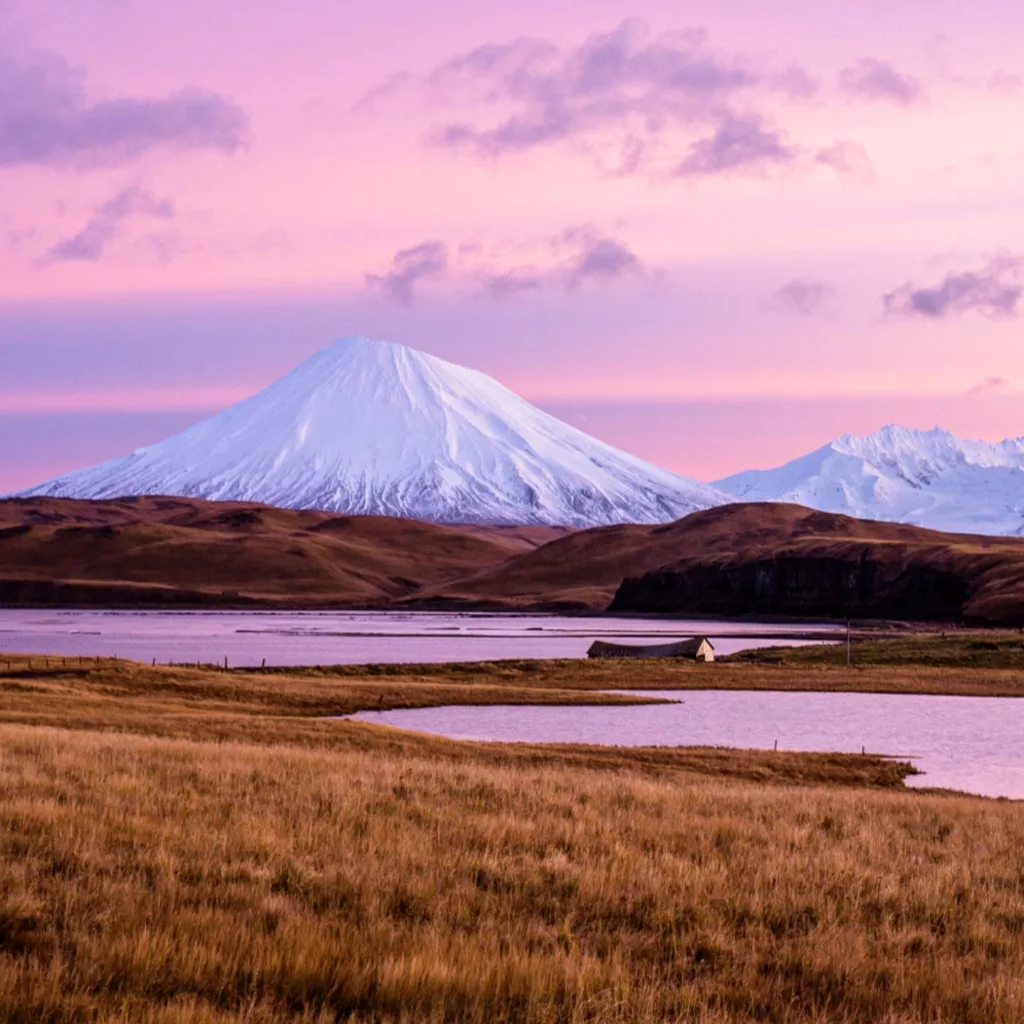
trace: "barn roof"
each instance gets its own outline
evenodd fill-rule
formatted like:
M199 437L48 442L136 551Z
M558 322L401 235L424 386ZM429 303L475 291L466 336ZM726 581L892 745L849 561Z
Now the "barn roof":
M649 645L635 645L595 641L588 650L588 657L666 657L696 655L705 643L713 652L713 646L706 637L693 637L665 644Z

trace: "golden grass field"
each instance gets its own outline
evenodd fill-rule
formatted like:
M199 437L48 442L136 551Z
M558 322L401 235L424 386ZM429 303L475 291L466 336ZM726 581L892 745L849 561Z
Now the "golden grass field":
M748 684L795 688L867 684L1000 692L1013 686L1015 652L1008 634L1006 650L986 653L996 667L882 664L849 670L823 662L689 666L568 663L250 673L0 656L0 1021L69 1022L467 1021L472 1022L852 1022L1006 1024L1024 1021L1024 807L1018 804L901 789L905 767L877 757L712 750L638 750L455 743L322 716L367 707L467 702L588 702L620 699L594 692L618 675L622 686Z

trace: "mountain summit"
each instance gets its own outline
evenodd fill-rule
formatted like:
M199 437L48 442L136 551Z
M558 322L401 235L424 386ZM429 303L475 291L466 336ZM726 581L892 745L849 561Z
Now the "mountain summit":
M255 501L290 508L402 517L447 523L602 525L627 522L650 523L673 520L690 512L726 502L729 498L708 485L671 473L607 445L537 409L488 376L401 345L351 337L327 347L264 390L170 438L110 462L62 476L23 493L87 499L160 494L219 500Z
M744 471L714 483L740 501L783 501L862 518L910 523L943 531L997 535L1024 535L1024 437L995 442L963 440L940 428L924 431L891 425L864 437L847 434L810 453L775 469Z

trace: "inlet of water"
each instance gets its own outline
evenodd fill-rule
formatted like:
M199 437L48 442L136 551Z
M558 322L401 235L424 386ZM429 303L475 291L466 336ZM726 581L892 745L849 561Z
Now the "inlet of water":
M627 746L720 746L738 748L790 750L886 754L911 761L923 774L909 778L908 785L954 789L986 796L1024 799L1024 699L844 693L709 691L637 691L636 696L665 698L679 702L668 705L542 707L538 706L467 706L361 713L354 718L457 739Z

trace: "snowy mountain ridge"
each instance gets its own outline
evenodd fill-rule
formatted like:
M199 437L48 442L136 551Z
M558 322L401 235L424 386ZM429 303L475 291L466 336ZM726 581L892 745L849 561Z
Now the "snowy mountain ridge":
M909 523L952 532L1024 535L1024 437L995 442L963 440L940 428L924 431L890 425L864 437L848 434L774 469L745 471L707 485L660 468L599 441L541 411L484 374L400 345L351 336L323 349L264 390L166 440L105 463L56 478L22 494L85 498L165 494L219 500L255 501L288 508L313 508L342 513L396 516L446 523L595 525L667 522L694 511L735 501L784 501L858 517Z
M713 484L742 501L785 501L858 517L908 523L946 531L998 535L1024 535L1024 437L995 442L964 440L939 427L925 431L890 425L864 437L847 434L806 455L771 470L748 470L717 481Z
M541 411L484 374L401 345L352 336L327 347L260 392L166 440L105 463L51 480L23 494L84 498L109 498L132 494L166 494L217 500L255 501L290 508L313 508L349 514L387 515L449 523L596 525L674 520L693 511L728 502L729 497L706 485L660 468L603 443Z

